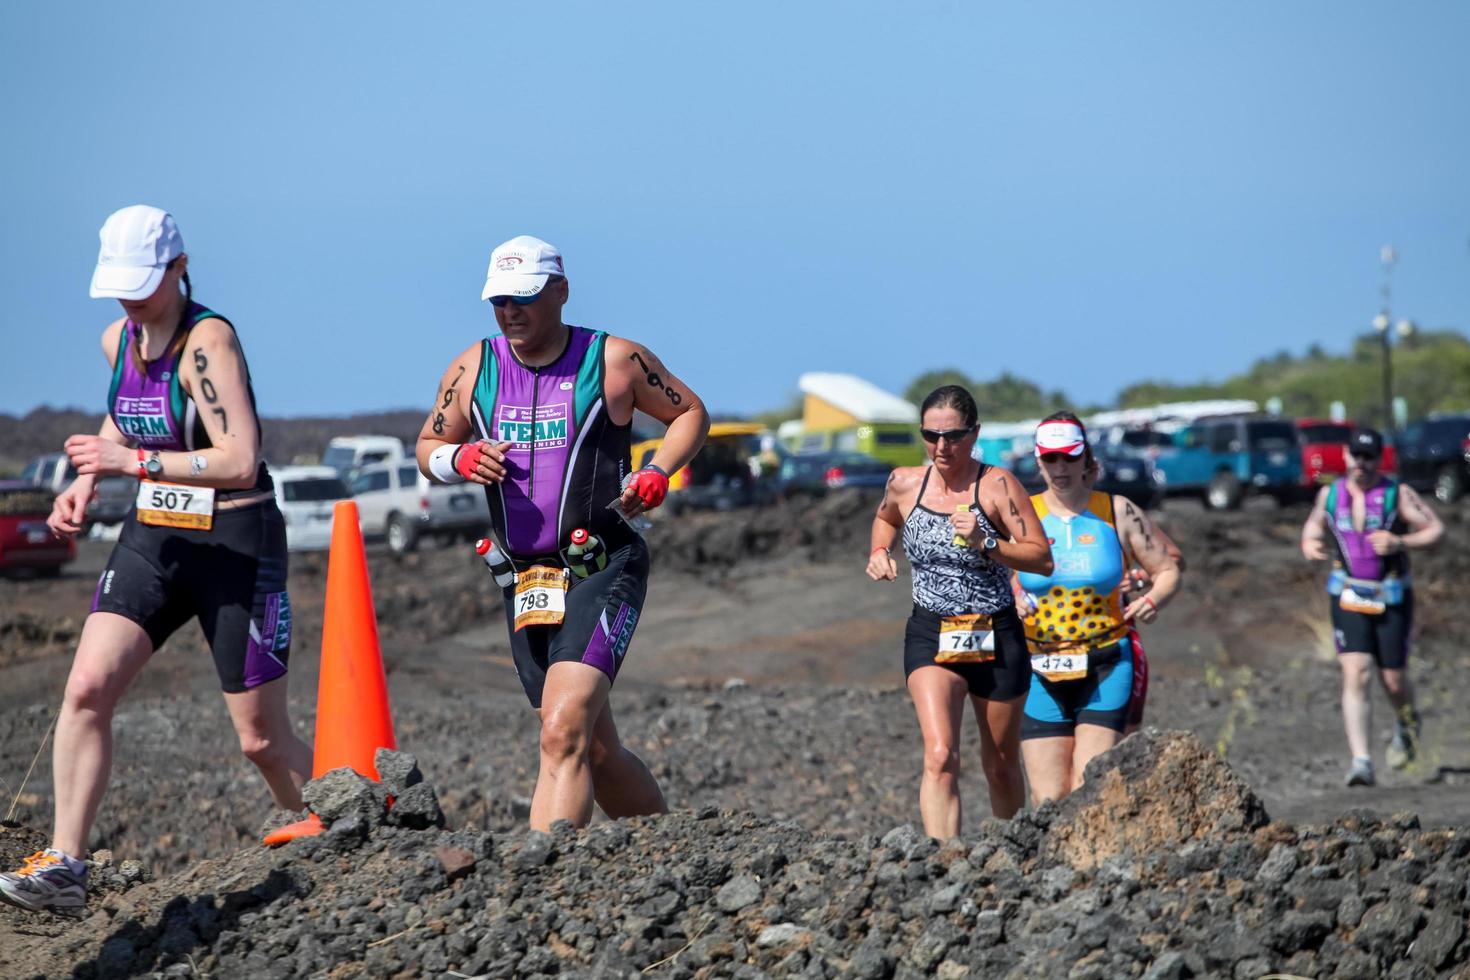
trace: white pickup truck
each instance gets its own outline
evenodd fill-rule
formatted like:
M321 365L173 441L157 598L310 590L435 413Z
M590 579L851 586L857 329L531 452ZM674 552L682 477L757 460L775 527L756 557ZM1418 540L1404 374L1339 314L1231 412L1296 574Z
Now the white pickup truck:
M490 520L487 500L482 488L472 484L449 485L433 484L419 472L417 463L410 459L396 462L370 464L358 470L349 487L357 503L362 530L365 536L385 538L391 551L400 554L414 550L421 535L433 534L446 543L458 538L473 540L486 535Z

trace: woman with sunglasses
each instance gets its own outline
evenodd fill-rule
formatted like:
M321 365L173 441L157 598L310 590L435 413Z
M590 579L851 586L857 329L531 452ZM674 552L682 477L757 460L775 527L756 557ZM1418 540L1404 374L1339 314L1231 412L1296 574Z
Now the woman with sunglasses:
M1348 447L1348 475L1321 489L1301 534L1301 549L1307 560L1335 562L1328 579L1331 621L1343 678L1342 711L1352 760L1345 778L1347 786L1374 785L1375 779L1370 751L1371 707L1368 691L1374 666L1396 714L1395 732L1386 757L1392 768L1403 768L1415 757L1421 732L1407 665L1414 604L1406 550L1433 546L1444 534L1443 524L1413 488L1381 475L1382 435L1365 427L1352 433Z
M1072 412L1057 412L1045 419L1037 429L1035 450L1047 488L1031 499L1051 547L1056 569L1043 573L1021 570L1016 579L1029 608L1025 623L1032 673L1021 728L1022 746L1033 805L1062 798L1080 785L1087 762L1122 739L1134 701L1135 636L1130 633L1133 622L1151 623L1176 590L1180 574L1157 529L1144 511L1124 498L1092 489L1099 472L1081 422ZM1151 584L1147 591L1124 603L1129 566L1142 566Z
M1047 573L1053 568L1049 549L1024 488L1011 473L971 458L979 428L975 402L966 388L950 385L934 390L921 405L921 431L931 465L894 469L873 522L866 574L874 581L895 580L898 568L891 552L900 535L912 571L913 609L905 630L904 670L925 745L919 799L925 833L944 840L961 833L962 807L959 791L960 737L966 699L972 703L979 728L982 766L988 783L992 813L1006 819L1025 802L1019 748L1021 705L1029 679L1024 636L1010 586L1012 568Z
M642 612L650 567L649 547L628 520L660 505L669 487L668 475L689 463L705 441L710 419L698 396L641 343L562 322L570 290L559 251L541 239L519 235L494 249L481 299L491 302L501 333L466 348L446 370L416 447L420 470L439 483L473 482L484 486L491 514L491 537L515 568L516 582L504 589L507 625L517 678L541 721L539 769L529 813L531 828L544 831L560 818L585 826L596 802L610 818L664 812L665 802L657 782L642 761L621 743L608 697ZM651 462L630 474L631 422L636 409L669 426ZM595 572L572 562L571 539L580 530L598 538L606 552Z
M103 226L91 297L118 299L125 314L104 330L101 343L112 372L107 415L98 435L71 435L64 447L79 476L58 498L47 524L57 536L78 534L99 476L122 475L141 477L136 509L129 514L97 588L68 679L54 737L55 824L51 847L28 858L22 870L0 875L0 898L22 908L80 915L86 898L85 849L110 775L113 709L147 661L172 633L196 617L211 651L241 749L261 773L279 807L301 809L300 787L311 774L311 750L294 733L287 712L287 670L292 620L288 595L285 527L260 450L260 432L250 375L232 324L192 299L187 255L172 215L140 204L114 213Z

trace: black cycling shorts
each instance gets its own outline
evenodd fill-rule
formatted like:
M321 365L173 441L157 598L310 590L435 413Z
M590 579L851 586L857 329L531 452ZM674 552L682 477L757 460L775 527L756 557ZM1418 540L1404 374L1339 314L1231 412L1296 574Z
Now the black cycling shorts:
M941 616L915 605L905 628L904 659L905 679L917 668L928 666L941 666L964 677L972 697L1006 701L1021 697L1027 693L1030 679L1030 663L1023 627L1014 605L991 615L995 646L995 659L987 663L936 663L939 646Z
M292 614L287 589L288 562L284 521L274 500L240 508L216 511L210 531L144 525L130 514L97 586L91 611L119 614L146 630L155 651L179 628L197 616L212 653L222 689L227 693L241 693L286 674L292 633Z
M1413 604L1413 590L1405 590L1402 603L1387 606L1382 614L1378 615L1342 610L1337 596L1331 596L1331 619L1337 653L1371 653L1379 669L1404 669L1407 663L1412 622Z
M646 595L650 564L649 548L641 537L634 536L629 542L609 552L607 566L581 580L574 579L566 597L566 611L562 623L555 625L530 625L516 632L514 621L514 587L504 589L507 622L515 670L531 706L539 710L549 665L566 661L584 663L599 669L614 682L637 624Z

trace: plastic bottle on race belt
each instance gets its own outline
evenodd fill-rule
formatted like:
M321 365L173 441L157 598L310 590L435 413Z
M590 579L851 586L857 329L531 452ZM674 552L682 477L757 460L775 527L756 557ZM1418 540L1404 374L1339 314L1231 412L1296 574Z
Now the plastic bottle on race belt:
M586 529L578 528L571 533L571 541L566 551L573 573L583 579L594 571L600 571L607 566L607 554L605 546L599 536L591 535Z
M502 588L511 587L515 582L515 572L511 562L504 552L496 546L493 540L487 538L476 541L475 552L481 556L491 573L497 585Z

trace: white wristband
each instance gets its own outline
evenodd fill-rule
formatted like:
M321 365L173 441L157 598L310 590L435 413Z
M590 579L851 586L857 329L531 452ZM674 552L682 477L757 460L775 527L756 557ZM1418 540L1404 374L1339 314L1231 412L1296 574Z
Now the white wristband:
M432 451L429 460L428 467L431 475L440 482L446 484L454 484L466 482L464 477L457 472L454 467L454 458L461 446L453 444L446 444Z

